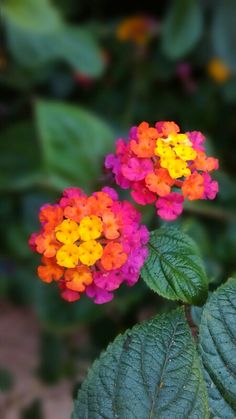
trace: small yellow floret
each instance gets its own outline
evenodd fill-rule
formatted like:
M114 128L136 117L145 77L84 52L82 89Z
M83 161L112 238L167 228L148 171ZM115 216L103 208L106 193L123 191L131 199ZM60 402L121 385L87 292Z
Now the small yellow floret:
M166 138L161 138L160 140L164 142L165 144L174 146L182 144L183 145L190 145L191 147L191 142L186 134L179 133L181 134L171 134Z
M73 268L77 266L78 265L79 257L79 247L73 244L64 244L58 251L56 255L57 263L61 266L68 268Z
M184 160L180 159L175 159L170 162L167 168L170 175L172 179L175 179L180 178L184 176L189 176L191 173L190 169L188 168L186 163Z
M174 147L174 150L177 156L186 161L190 160L194 160L196 158L197 154L195 150L192 147L184 145L178 145Z
M78 224L74 221L69 219L66 219L59 225L55 228L56 236L57 240L65 244L72 244L78 240L80 236Z
M103 225L101 220L98 216L90 215L92 216L87 216L82 219L80 223L79 228L80 236L83 241L88 241L96 239L100 237L103 229Z
M176 137L175 141L175 145L180 145L191 146L192 144L187 135L185 134L179 133L181 134L177 134Z
M161 157L168 159L175 157L175 154L173 150L170 145L166 144L162 139L158 139L156 144L157 146L155 149L155 154Z
M95 265L96 261L100 259L103 253L103 249L102 245L94 240L90 240L81 244L78 249L79 249L79 258L82 263L87 266Z
M161 157L160 162L161 169L162 168L168 169L168 168L171 164L172 160L168 159L164 157Z

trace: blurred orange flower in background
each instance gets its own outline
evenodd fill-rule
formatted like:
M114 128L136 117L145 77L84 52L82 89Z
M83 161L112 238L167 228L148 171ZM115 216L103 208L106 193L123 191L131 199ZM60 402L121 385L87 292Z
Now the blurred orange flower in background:
M141 46L147 44L150 39L158 32L158 22L154 19L150 17L142 15L137 15L135 16L127 17L120 22L117 28L116 35L118 40L125 42L130 41L137 45Z

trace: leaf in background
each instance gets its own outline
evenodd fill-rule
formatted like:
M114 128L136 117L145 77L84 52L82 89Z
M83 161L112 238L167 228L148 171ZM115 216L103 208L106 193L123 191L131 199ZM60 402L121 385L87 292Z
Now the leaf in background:
M27 68L34 68L57 61L65 61L74 71L78 71L89 76L94 77L98 76L102 73L104 66L100 50L88 30L71 27L64 27L57 31L48 34L42 33L33 33L29 31L25 31L20 28L11 25L7 27L7 37L10 49L15 59L23 66Z
M24 121L20 121L12 125L1 133L0 146L0 191L18 190L33 184L38 176L38 172L40 164L39 152L35 138L35 132L31 123Z
M72 419L97 418L153 418L188 418L201 417L207 418L207 397L198 358L191 335L182 310L178 309L167 314L157 316L152 320L136 326L125 334L118 336L115 340L92 366L75 403Z
M202 305L205 301L207 297L207 279L199 253L197 246L191 238L177 229L172 227L168 228L164 227L151 233L149 244L149 256L145 263L141 273L143 279L149 287L163 297L173 300L180 300L186 303L197 305Z
M211 296L202 313L200 331L200 353L202 357L209 399L210 412L214 418L233 419L236 417L236 279L230 279L227 283L223 285Z
M173 59L177 59L182 57L192 49L201 37L203 26L203 16L200 1L198 0L172 0L172 4L169 8L168 13L165 19L164 24L162 38L162 43L163 49L167 56Z
M61 19L59 13L51 5L47 0L24 0L19 2L18 0L7 0L4 4L3 11L3 15L5 19L5 25L8 45L11 52L16 61L21 65L27 68L34 68L56 61L64 61L75 70L92 77L98 76L102 73L104 66L102 56L97 44L88 30L66 25Z
M96 43L88 30L75 27L68 27L63 30L65 31L58 32L55 41L57 45L57 50L58 56L69 64L70 64L73 69L89 76L94 77L99 76L102 72L104 68L104 62L100 51Z
M235 0L229 0L225 1L217 1L213 8L214 12L212 26L212 37L213 47L217 55L229 65L232 69L236 70L236 57L235 53L236 37L236 27L235 23L236 9L236 4Z
M62 21L60 16L56 8L52 4L49 0L8 0L4 0L1 6L1 10L4 18L8 20L18 27L22 29L40 33L45 32L51 32L58 29L62 25Z
M34 69L50 63L58 59L57 46L54 40L57 34L53 33L36 32L25 29L20 28L16 26L9 22L7 22L6 29L6 33L8 46L11 54L16 61L18 65L22 66L28 69Z
M56 182L59 187L73 185L83 187L87 190L97 183L101 176L102 168L102 164L104 156L111 147L113 140L113 135L111 130L103 121L81 108L63 103L43 101L39 101L36 106L36 117L42 149L44 163L46 172L48 176L52 176L51 181Z

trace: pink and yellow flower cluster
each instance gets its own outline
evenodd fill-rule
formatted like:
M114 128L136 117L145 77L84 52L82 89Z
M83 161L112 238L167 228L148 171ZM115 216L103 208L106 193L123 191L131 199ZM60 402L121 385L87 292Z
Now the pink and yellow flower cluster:
M135 202L141 205L156 203L157 213L163 219L168 221L176 219L182 212L184 199L192 200L205 199L214 199L218 191L218 183L212 179L209 173L218 168L218 159L206 156L204 144L205 138L201 132L196 131L181 133L178 125L173 122L163 121L156 123L153 128L145 121L130 130L129 138L127 142L122 139L117 140L115 154L109 154L105 161L105 167L113 173L116 183L123 189L131 189L131 195Z
M38 274L41 280L48 283L57 281L63 298L70 302L80 299L80 294L84 292L98 304L110 301L113 297L113 291L119 288L122 283L131 286L137 282L141 268L147 256L147 244L149 237L148 229L140 223L140 214L128 201L120 202L116 192L111 188L106 187L88 197L80 188L67 188L58 203L53 205L47 204L40 209L39 218L41 225L41 232L31 234L29 243L32 249L42 255L42 264L38 268Z

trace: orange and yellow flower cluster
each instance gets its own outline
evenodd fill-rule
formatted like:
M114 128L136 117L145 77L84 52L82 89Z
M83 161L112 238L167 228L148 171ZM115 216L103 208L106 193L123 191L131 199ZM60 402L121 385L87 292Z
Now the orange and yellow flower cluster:
M115 191L105 187L102 191L96 192L88 197L79 188L70 188L65 190L62 197L58 203L54 205L47 204L42 207L39 214L39 218L42 228L39 233L33 233L29 242L32 249L42 255L42 264L38 268L38 274L42 281L49 283L53 281L58 282L62 297L68 301L77 301L83 291L98 304L110 301L113 297L112 291L120 287L123 282L130 286L137 282L140 270L147 256L147 244L149 236L146 226L140 226L140 214L128 201L120 202Z
M132 197L137 203L144 205L156 202L157 214L165 220L174 220L182 213L184 198L191 200L204 199L214 199L218 190L218 185L216 181L211 179L209 172L218 168L218 159L206 156L204 145L205 138L200 132L196 131L181 133L178 125L173 122L162 121L156 123L155 127L151 127L147 122L143 122L138 126L131 129L129 138L127 142L122 139L117 140L116 153L106 156L105 167L113 172L117 184L124 189L130 188Z

